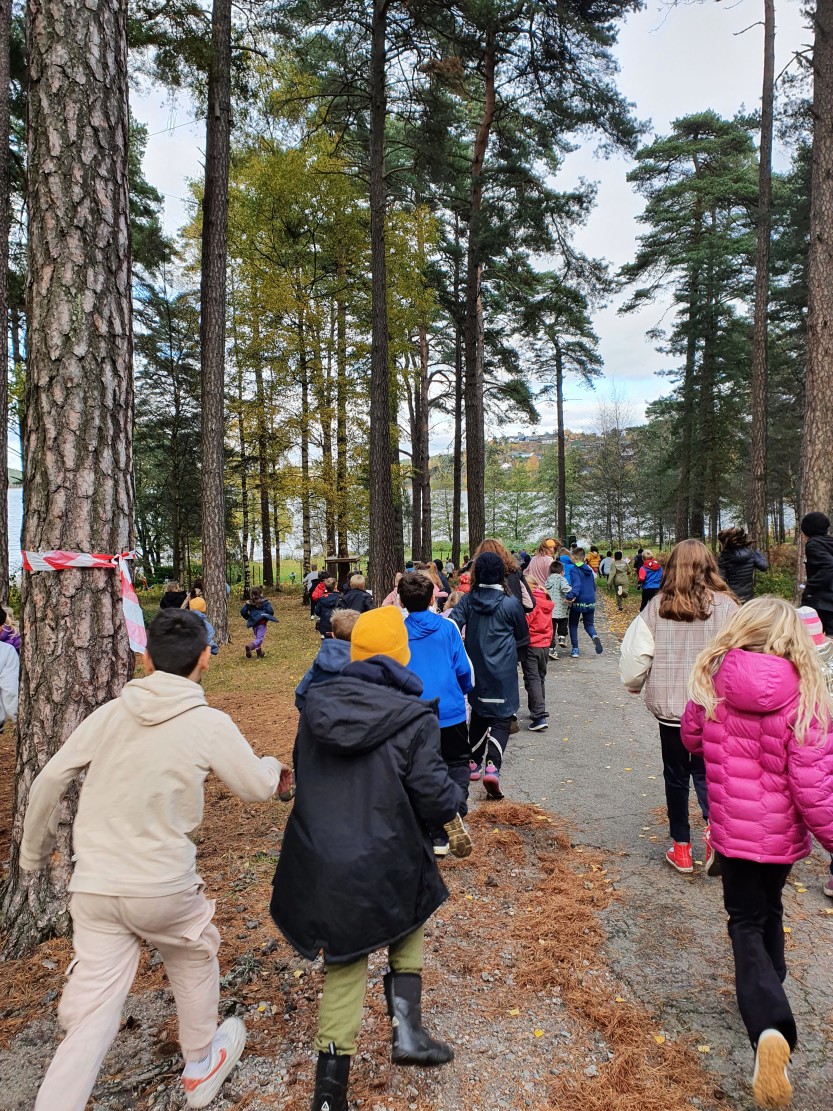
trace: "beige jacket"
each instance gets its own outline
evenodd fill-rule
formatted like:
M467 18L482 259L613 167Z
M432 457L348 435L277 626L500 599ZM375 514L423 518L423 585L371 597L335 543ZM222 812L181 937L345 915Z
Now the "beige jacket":
M73 779L86 768L73 830L74 870L69 891L130 897L160 896L180 892L202 882L196 871L196 848L188 836L203 820L203 782L212 771L244 802L267 801L277 790L281 766L274 757L258 758L227 715L208 706L202 687L188 679L159 671L127 684L119 697L96 711L77 728L34 781L26 815L19 863L24 870L35 871L48 865L60 817L62 796Z

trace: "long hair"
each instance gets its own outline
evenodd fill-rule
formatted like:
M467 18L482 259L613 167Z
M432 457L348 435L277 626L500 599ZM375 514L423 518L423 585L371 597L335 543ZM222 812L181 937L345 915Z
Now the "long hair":
M755 598L739 609L697 659L690 678L689 693L692 700L704 708L709 719L714 720L716 716L717 697L714 686L714 677L728 651L736 649L776 656L790 661L798 672L800 696L797 716L792 729L800 744L814 718L823 731L827 731L833 720L833 705L814 644L796 609L783 599L772 596Z
M673 548L666 565L659 597L659 616L666 619L688 622L707 620L712 610L713 595L725 594L734 599L734 594L720 576L715 558L706 546L698 540L689 539L680 542Z
M749 538L745 530L740 527L732 527L718 532L718 540L722 550L728 548L743 548L749 546Z
M504 565L505 575L520 571L520 565L517 561L504 546L501 541L495 538L486 538L479 545L473 555L472 559L476 560L477 556L485 552L491 552L498 555L501 559Z
M542 556L549 555L553 552L558 550L561 545L560 539L554 538L543 538L539 544L536 551L536 556Z

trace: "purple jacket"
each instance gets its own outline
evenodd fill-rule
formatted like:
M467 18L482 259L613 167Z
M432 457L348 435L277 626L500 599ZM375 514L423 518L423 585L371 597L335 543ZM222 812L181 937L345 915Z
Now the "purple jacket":
M727 653L714 678L718 702L715 721L706 720L703 708L689 700L681 724L683 741L688 751L705 757L712 844L723 856L769 863L793 863L811 853L811 832L828 852L833 850L833 732L822 733L814 722L799 745L790 730L799 702L799 676L791 663L783 658L735 649Z
M16 650L19 656L21 640L19 632L11 626L0 626L0 642L4 642L10 644Z

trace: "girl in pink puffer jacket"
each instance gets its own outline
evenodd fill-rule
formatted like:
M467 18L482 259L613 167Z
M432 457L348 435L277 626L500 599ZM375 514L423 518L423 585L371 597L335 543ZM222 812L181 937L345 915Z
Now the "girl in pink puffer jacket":
M833 708L814 645L796 610L782 599L769 597L753 600L739 610L698 658L691 676L690 699L682 720L682 740L689 751L705 759L712 842L723 881L724 900L735 959L738 1005L756 1054L752 1092L759 1107L774 1108L788 1107L792 1089L785 1070L797 1040L795 1021L783 987L785 973L782 891L793 863L811 854L811 832L829 852L833 847Z

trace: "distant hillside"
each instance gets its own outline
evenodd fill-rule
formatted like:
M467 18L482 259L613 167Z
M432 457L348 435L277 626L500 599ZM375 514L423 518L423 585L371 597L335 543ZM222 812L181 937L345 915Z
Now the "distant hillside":
M17 487L22 486L22 481L23 475L21 471L10 467L8 471L9 481L10 487Z

